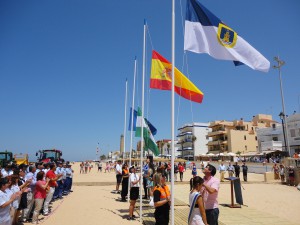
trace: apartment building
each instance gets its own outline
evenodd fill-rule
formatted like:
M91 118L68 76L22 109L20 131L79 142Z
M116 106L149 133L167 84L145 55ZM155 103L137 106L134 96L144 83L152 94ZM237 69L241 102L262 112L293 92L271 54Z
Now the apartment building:
M208 147L207 145L209 141L210 140L208 136L207 136L211 129L208 127L209 123L193 123L189 124L186 124L182 126L182 127L178 129L179 133L177 136L178 140L177 147L178 145L178 156L179 158L183 158L189 160L195 160L195 158L201 154L206 154L208 151Z
M243 117L239 120L229 121L214 121L210 123L209 128L211 128L211 132L208 133L208 137L212 139L212 140L208 142L208 149L210 153L218 154L224 152L242 153L243 154L251 152L258 152L258 142L256 130L259 128L271 127L273 123L277 122L272 120L272 115L259 114L255 116L254 115L251 121L244 121Z
M258 143L259 147L259 152L264 153L270 153L276 151L281 151L286 152L288 151L285 144L288 142L290 147L290 152L292 156L295 152L298 153L300 152L300 114L295 114L288 116L287 121L286 119L287 125L286 140L284 139L283 130L282 124L277 123L273 123L271 128L262 128L257 130Z

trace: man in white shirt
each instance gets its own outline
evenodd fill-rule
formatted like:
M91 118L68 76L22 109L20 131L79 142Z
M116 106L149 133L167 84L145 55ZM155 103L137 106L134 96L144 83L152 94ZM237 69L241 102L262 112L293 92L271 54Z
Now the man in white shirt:
M230 162L229 165L227 169L228 171L229 177L233 177L234 169L234 167Z
M25 209L24 210L23 222L28 221L30 214L31 211L34 203L34 194L36 182L36 178L34 175L36 171L36 167L34 166L29 166L28 171L29 171L25 176L25 181L31 181L30 185L29 186L29 190L27 193L27 208Z
M136 201L138 199L139 195L140 179L138 175L136 172L134 167L130 167L132 168L129 170L131 173L129 177L130 189L130 198L129 215L128 220L134 220L135 216L133 214Z
M116 192L119 193L120 193L119 188L120 184L122 180L122 174L121 161L119 160L116 165L115 172L116 170L116 178L117 182L116 187Z
M226 167L223 163L222 161L220 166L219 164L219 169L218 167L220 174L220 181L223 182L224 182L224 176L226 171Z
M10 168L10 166L9 165L5 165L3 169L1 170L2 178L6 178L5 177L9 176Z
M62 199L63 197L62 198L63 186L63 181L64 169L62 168L62 164L63 163L59 162L55 172L56 175L60 175L60 174L62 175L58 178L57 183L57 187L55 189L54 196L53 194L53 199L58 199L56 198Z

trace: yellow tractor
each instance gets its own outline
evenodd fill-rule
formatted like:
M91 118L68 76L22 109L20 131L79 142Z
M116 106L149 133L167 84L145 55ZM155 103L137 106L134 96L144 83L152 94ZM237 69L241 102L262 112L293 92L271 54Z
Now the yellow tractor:
M17 165L26 164L24 165L29 165L28 156L28 154L24 154L20 153L21 154L16 154L14 155L14 159Z

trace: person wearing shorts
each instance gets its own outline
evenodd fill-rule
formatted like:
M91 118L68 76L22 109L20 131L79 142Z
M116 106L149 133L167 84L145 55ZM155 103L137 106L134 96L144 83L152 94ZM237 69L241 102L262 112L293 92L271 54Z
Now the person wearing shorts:
M133 166L130 170L131 173L129 178L130 186L131 186L130 191L130 198L129 215L128 220L134 220L135 216L133 214L134 209L137 198L138 200L139 194L139 190L140 184L139 186L140 179L137 173L136 172L134 167Z
M117 180L116 187L116 193L120 194L121 192L119 191L119 187L121 183L122 179L122 171L121 162L120 159L116 165L115 171L116 173L116 182Z

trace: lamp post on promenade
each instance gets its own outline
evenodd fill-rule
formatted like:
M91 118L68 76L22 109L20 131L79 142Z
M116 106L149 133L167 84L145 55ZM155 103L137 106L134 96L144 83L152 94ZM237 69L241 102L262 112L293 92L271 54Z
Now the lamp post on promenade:
M279 56L277 56L273 58L277 63L277 65L273 65L273 66L274 69L278 69L279 73L280 87L281 94L282 106L282 113L283 131L285 139L286 144L285 142L286 150L289 156L291 156L290 151L289 141L288 136L286 132L288 132L287 128L286 119L285 107L284 100L283 89L282 85L281 68L285 63L285 62L279 59Z
M300 93L298 96L298 105L299 109L298 113L300 113Z
M279 116L282 122L283 136L284 137L285 151L287 151L287 147L286 136L286 132L285 128L284 123L285 114L282 112L280 112Z

